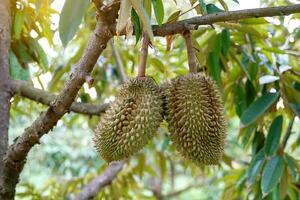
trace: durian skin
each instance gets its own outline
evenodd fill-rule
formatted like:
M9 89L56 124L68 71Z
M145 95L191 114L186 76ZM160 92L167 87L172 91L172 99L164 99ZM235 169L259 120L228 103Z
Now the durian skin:
M102 117L95 131L94 141L96 149L104 160L108 162L125 159L133 154L143 148L154 135L162 120L162 97L159 88L153 79L149 77L137 78L139 77L130 79L124 84L123 84L118 93L115 100L110 107Z
M178 152L189 160L199 165L211 165L218 164L222 157L226 134L227 125L224 114L224 108L221 100L219 91L214 81L210 77L200 74L189 74L187 75L178 77L173 79L169 82L164 83L162 86L162 91L164 92L166 115L166 119L169 124L170 137Z

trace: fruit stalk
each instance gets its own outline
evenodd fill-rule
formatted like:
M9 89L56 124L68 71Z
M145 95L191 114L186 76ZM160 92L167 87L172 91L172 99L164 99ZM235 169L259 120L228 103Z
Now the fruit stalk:
M182 34L185 40L185 42L187 50L188 63L189 67L189 72L192 74L196 74L197 72L197 64L196 59L193 48L194 48L193 46L191 32L189 31L184 31Z
M141 51L140 56L138 68L138 77L145 77L146 68L146 64L148 55L149 36L145 33L143 35Z

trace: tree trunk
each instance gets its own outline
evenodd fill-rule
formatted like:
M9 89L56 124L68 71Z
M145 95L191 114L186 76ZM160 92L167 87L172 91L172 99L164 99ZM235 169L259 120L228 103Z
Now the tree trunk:
M9 72L9 64L8 57L9 59L10 39L11 31L10 33L11 17L11 12L10 0L1 0L0 5L0 176L3 171L3 159L8 147L8 138L9 116L10 103L11 95L10 79ZM1 186L3 182L0 178L0 191L3 190ZM6 197L2 197L1 199L6 199Z

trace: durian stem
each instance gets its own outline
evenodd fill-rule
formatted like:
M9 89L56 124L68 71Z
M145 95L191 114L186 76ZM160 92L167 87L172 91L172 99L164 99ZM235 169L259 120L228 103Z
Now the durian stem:
M141 77L145 77L146 69L146 65L148 54L149 38L146 32L145 34L144 32L143 37L141 49L140 51L141 51L139 60L138 71L138 75L136 76Z
M193 47L191 32L189 31L184 31L183 34L182 34L185 40L185 42L187 50L188 63L189 67L189 72L192 73L197 73L197 65L196 58Z

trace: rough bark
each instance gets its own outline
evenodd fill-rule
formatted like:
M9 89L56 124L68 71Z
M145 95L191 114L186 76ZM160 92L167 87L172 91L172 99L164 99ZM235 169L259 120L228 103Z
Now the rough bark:
M11 94L10 87L9 64L9 60L8 62L9 57L10 41L10 27L11 21L10 4L10 0L2 0L0 3L0 177L3 171L3 159L7 150L8 146L8 138L9 116L10 102ZM2 181L0 178L0 185ZM1 193L1 187L0 190Z
M237 22L242 19L251 18L267 17L280 16L289 15L295 13L300 13L300 4L294 4L294 5L274 7L263 8L249 9L233 11L223 12L194 17L188 19L182 20L172 23L166 23L161 26L155 25L152 26L154 36L159 36L163 37L169 35L180 34L187 30L195 30L201 25L210 25L214 23L221 22L229 21L233 22ZM120 35L125 35L125 30L119 34ZM116 34L116 27L113 27L115 36Z
M107 43L113 35L109 29L110 25L115 23L119 6L115 4L107 7L100 8L97 18L97 24L94 32L91 36L87 46L77 66L70 76L63 89L51 103L48 109L40 114L40 115L33 123L30 127L26 128L21 136L15 139L15 141L9 148L4 159L4 166L3 173L1 176L2 182L0 186L0 199L14 199L16 185L19 180L19 176L26 162L27 154L34 145L39 143L39 139L53 128L61 117L66 113L69 112L71 106L74 101L79 90L85 81L85 77L89 75L102 51L106 48Z
M40 89L35 88L31 85L24 81L12 81L12 84L13 90L15 94L32 100L43 104L46 105L50 106L53 101L56 97L56 95L50 93ZM109 104L107 103L98 104L82 103L73 102L70 108L70 111L75 112L81 114L90 115L99 115L105 111L109 106Z
M102 188L110 184L114 179L117 175L122 169L125 163L124 161L118 161L116 162L112 162L109 166L103 173L92 180L91 182L84 186L80 193L73 199L76 200L85 200L92 199L97 196L97 195Z

